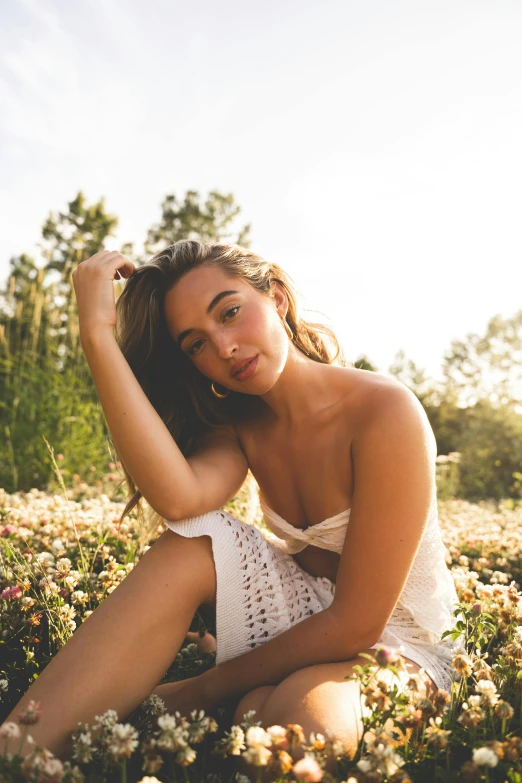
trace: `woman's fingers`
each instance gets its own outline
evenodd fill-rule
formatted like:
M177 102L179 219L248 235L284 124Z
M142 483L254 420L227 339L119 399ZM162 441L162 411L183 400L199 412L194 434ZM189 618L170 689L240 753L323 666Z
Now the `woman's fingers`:
M105 331L107 327L113 329L116 323L115 295L113 281L125 277L130 277L136 268L132 261L118 251L100 251L81 263L72 271L72 276L78 307L81 334L85 335L101 329Z
M136 268L132 261L118 251L109 251L106 256L102 260L103 262L109 264L115 272L114 279L120 279L120 277L126 278L130 277Z

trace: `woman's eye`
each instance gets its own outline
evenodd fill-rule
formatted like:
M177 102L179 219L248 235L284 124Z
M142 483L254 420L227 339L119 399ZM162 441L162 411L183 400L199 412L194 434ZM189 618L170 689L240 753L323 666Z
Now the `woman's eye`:
M192 355L196 353L198 349L198 345L204 341L200 339L194 341L187 350L188 355ZM227 310L222 316L226 319L232 312L234 316L236 311L240 310L240 306L235 306Z
M193 343L192 343L187 351L188 354L191 355L195 353L197 349L197 347L196 349L197 344L202 342L202 340L198 340Z

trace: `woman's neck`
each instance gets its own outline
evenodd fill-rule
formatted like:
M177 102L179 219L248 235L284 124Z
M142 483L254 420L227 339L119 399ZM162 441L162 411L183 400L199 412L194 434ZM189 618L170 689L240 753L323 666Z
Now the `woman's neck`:
M328 407L338 399L337 384L332 384L332 373L333 367L310 359L294 346L291 346L285 366L277 381L269 391L261 396L262 401L271 409L272 417L281 425L290 428L299 427L308 419L318 412Z

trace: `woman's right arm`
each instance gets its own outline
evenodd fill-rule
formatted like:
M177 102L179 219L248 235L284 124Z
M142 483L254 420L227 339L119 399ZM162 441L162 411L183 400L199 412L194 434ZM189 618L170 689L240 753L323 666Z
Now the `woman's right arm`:
M221 428L207 435L203 446L188 459L183 455L168 429L141 387L119 347L113 333L107 332L82 337L82 344L113 441L125 467L151 507L165 519L178 520L199 515L220 507L229 501L241 487L247 475L248 465L232 428Z
M197 453L185 458L168 429L143 390L124 356L114 336L116 313L113 280L131 276L135 269L133 263L116 251L101 251L77 266L72 275L79 312L80 338L114 444L128 473L151 507L165 519L177 520L199 515L222 506L236 494L246 478L248 466L232 427L219 429L208 434Z

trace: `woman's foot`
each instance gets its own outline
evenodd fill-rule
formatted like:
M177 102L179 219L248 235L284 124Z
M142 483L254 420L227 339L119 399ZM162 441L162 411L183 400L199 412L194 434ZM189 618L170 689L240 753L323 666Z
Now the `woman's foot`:
M201 653L215 652L217 648L216 638L208 632L203 633L199 632L192 632L188 631L184 643L196 643Z

